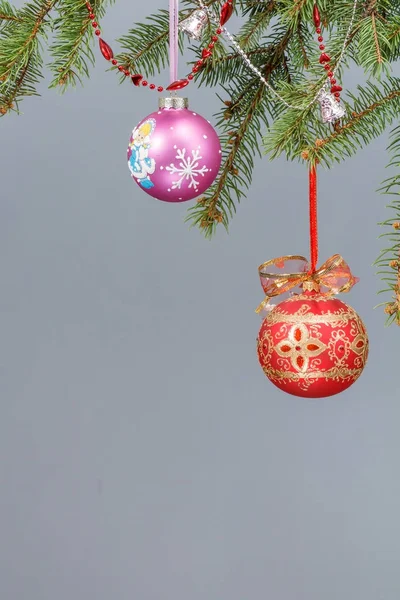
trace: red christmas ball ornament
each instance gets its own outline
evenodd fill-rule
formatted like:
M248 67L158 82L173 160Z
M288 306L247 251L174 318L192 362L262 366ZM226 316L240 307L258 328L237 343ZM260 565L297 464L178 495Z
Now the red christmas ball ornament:
M367 361L369 344L365 326L355 310L337 298L315 291L306 291L281 302L269 312L263 322L258 336L257 347L259 362L269 380L278 388L292 395L309 398L320 398L332 396L346 390L359 378Z

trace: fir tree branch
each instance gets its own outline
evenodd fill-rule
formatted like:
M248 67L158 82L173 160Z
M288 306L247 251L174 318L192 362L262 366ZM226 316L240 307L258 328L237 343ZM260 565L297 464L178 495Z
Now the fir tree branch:
M157 13L148 17L146 23L136 23L134 27L129 30L127 34L119 38L118 41L123 51L116 56L117 60L126 68L134 72L142 72L147 76L153 76L158 73L168 65L169 55L169 11L161 9ZM197 6L187 11L181 11L179 15L180 20L186 18L198 8ZM183 34L179 35L179 46L181 53L183 50ZM218 0L206 0L205 4L209 7L220 1Z
M372 12L371 17L374 40L376 51L376 59L378 63L382 63L383 62L382 55L379 42L378 34L376 26L375 14L376 13Z
M49 49L51 55L53 59L49 66L54 75L50 88L61 86L61 90L65 91L69 85L75 86L82 76L89 77L89 63L94 66L95 58L91 48L94 41L91 23L85 3L80 0L62 0L62 4L58 5L58 15L53 22L53 30L55 37L53 42ZM114 0L93 0L93 6L97 19L101 19L105 13L105 6Z
M32 46L44 22L45 18L56 4L58 0L46 0L45 4L41 9L35 20L32 31L31 31L22 45L18 49L15 54L14 58L8 63L6 71L1 74L4 76L8 76L14 66L18 63L21 56L28 52L28 61L31 56L33 50ZM17 20L21 23L21 18Z
M22 18L18 14L17 10L6 0L0 0L0 32L2 28L7 26L8 22L15 22L22 23Z
M296 31L300 47L303 58L303 64L305 69L306 69L310 66L310 62L307 53L307 51L303 34L302 29L302 25L300 21L299 22Z
M254 79L248 84L246 92L251 95L251 101L246 103L246 109L242 109L243 99L235 105L223 110L222 119L227 121L220 136L223 152L223 159L218 179L206 196L200 199L194 207L189 210L187 221L191 221L193 225L199 225L206 237L211 237L218 223L222 223L227 230L228 224L228 213L232 216L236 209L232 196L234 192L238 203L244 194L240 186L245 187L249 185L254 164L253 158L257 148L257 135L260 131L260 120L266 121L265 111L261 108L265 95L265 87ZM239 114L236 119L237 127L231 122L232 112L236 109Z
M244 12L248 15L248 20L242 27L238 36L238 42L242 48L246 51L254 47L254 45L258 43L261 37L267 28L274 13L275 7L275 1L268 1L270 2L257 3L256 9L253 8Z
M21 17L14 24L18 29L12 28L3 33L4 38L0 42L0 53L2 57L0 65L0 76L4 83L1 88L0 101L0 115L5 115L8 111L13 110L18 102L19 97L36 94L35 85L41 76L42 60L40 54L39 36L46 36L46 18L58 0L47 0L43 3L36 1L26 5L20 12ZM9 52L1 51L11 38L12 43Z
M4 20L5 21L11 21L18 22L22 22L22 19L18 18L17 16L4 14L0 13L0 21Z
M386 84L387 94L379 99L358 111L352 110L350 120L343 125L335 127L335 131L325 138L319 140L312 146L305 149L309 156L310 160L327 163L333 159L340 160L339 150L341 155L346 148L346 155L351 156L356 150L382 133L393 121L397 117L400 106L400 89L393 89L389 92ZM370 83L369 86L370 92L378 95L381 91ZM392 84L400 87L400 80L393 79ZM363 93L368 98L372 97L364 88Z
M391 202L387 207L391 209L394 213L393 217L378 224L388 230L379 237L389 241L391 245L387 248L382 249L374 265L378 267L377 273L381 278L386 288L380 291L380 293L391 292L391 298L377 306L383 306L385 312L388 316L386 321L388 325L395 323L400 326L400 126L397 126L390 134L390 143L388 149L390 153L391 157L388 167L395 170L394 174L384 181L380 190L384 195L389 195L393 198Z

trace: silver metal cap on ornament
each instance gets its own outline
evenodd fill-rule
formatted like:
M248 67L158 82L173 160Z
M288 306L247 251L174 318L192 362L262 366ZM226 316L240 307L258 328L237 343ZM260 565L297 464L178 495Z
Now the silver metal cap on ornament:
M344 116L346 112L344 107L338 102L333 94L325 89L319 93L318 99L321 109L322 121L325 123L333 123L338 120Z
M201 9L197 9L188 17L179 23L179 29L183 32L187 34L189 38L197 40L201 40L204 28L209 22L208 16L205 10Z
M189 104L188 98L179 97L175 96L169 97L159 97L159 109L183 109L188 108Z

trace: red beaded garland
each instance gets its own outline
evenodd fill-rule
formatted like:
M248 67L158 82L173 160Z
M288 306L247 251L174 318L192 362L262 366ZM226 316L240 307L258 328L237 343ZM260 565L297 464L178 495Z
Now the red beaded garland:
M165 90L163 86L157 86L153 83L148 83L141 74L132 74L124 65L118 65L118 61L114 57L112 48L100 37L101 32L92 7L90 3L86 0L85 4L89 14L89 19L91 20L95 35L99 37L99 45L101 53L106 60L111 62L113 66L117 66L119 71L127 77L130 76L133 83L136 87L148 87L152 90L156 89L160 93ZM208 46L204 48L202 54L203 60L199 60L193 68L191 73L184 79L173 82L166 89L170 91L181 89L190 83L194 78L193 74L199 72L199 67L203 66L205 59L210 57L217 41L223 31L222 27L229 19L233 13L233 0L227 0L222 7L220 15L220 25L214 33Z
M182 89L188 85L189 83L188 79L182 79L171 83L166 89L169 91L174 91Z
M224 26L231 17L233 13L233 5L232 0L227 0L222 7L220 15L220 26Z
M110 60L113 59L113 52L111 48L105 41L100 38L99 40L99 44L100 50L103 56L106 60Z
M321 27L321 19L319 11L317 4L314 4L313 11L313 19L316 30L318 36L319 48L322 52L319 59L320 64L322 65L327 72L327 77L330 79L332 87L331 88L331 93L333 93L337 101L340 101L340 92L342 91L342 87L336 85L336 79L334 79L334 74L332 70L330 65L331 57L327 53L323 52L325 49L325 45L322 43L323 39Z
M317 4L314 4L313 11L313 17L314 23L316 28L319 28L321 23L320 15L319 12Z

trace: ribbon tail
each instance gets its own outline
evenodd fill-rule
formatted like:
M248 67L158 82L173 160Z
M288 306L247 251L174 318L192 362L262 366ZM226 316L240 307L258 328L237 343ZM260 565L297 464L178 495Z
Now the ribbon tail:
M255 311L258 314L265 310L269 304L270 297L266 297L260 304Z

